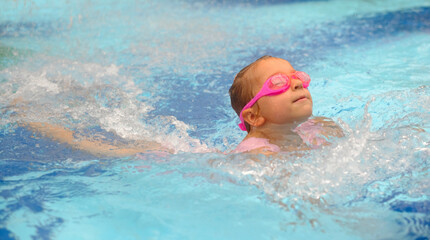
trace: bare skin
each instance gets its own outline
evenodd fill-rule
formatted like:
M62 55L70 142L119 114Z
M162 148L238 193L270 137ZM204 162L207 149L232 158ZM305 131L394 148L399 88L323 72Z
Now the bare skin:
M84 137L76 137L77 133L63 126L40 122L26 122L20 121L19 125L45 137L49 138L60 143L67 144L74 149L87 152L98 157L125 157L135 155L135 154L153 151L160 151L166 153L172 153L172 150L166 148L157 142L145 141L134 141L129 144L121 143L114 143L92 138ZM19 110L26 110L22 107L24 100L20 98L14 100L11 105L12 106ZM17 113L23 115L22 111Z
M252 137L268 139L270 143L281 147L281 151L297 151L310 149L303 141L299 135L294 130L298 125L308 120L312 113L313 102L310 92L304 88L301 81L297 79L291 79L291 84L289 89L285 92L278 95L266 96L259 99L254 106L243 111L243 118L251 127L249 133L244 139L245 140ZM267 79L271 76L280 73L290 76L296 71L289 62L283 59L275 58L271 58L262 60L256 64L254 68L250 70L253 77L253 91L255 96L258 93ZM332 120L322 117L317 117L310 120L313 124L317 124L326 129L320 134L327 137L332 136L343 136L342 130ZM267 151L266 147L250 150L250 152L268 155L274 152Z
M118 157L124 157L150 151L157 151L169 152L171 151L161 146L161 144L154 142L146 142L142 141L138 142L134 142L134 144L129 146L125 145L115 145L100 140L75 138L75 132L71 130L61 126L37 122L33 122L29 123L22 123L21 126L25 126L29 129L53 140L70 145L73 148L78 150L85 151L95 156Z

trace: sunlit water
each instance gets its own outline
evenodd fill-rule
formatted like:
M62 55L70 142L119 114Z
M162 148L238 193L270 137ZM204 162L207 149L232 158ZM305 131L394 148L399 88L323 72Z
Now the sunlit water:
M0 13L0 199L0 239L341 239L427 239L430 235L429 121L430 115L430 3L426 1L272 1L176 1L22 1L3 1ZM237 126L238 120L229 103L228 91L235 73L265 53L288 59L296 69L308 72L312 78L310 89L314 102L314 115L330 117L344 129L346 137L331 140L333 144L299 156L293 153L267 157L244 154L228 155L219 152L230 152L244 136ZM63 125L85 136L96 136L112 141L153 140L175 150L176 154L166 156L146 153L122 159L100 159L83 152L76 151L20 127L18 122L37 121ZM18 106L10 104L16 99L24 99Z

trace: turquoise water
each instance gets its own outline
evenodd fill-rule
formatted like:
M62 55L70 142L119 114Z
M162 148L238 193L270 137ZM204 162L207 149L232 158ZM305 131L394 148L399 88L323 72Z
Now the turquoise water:
M427 239L430 235L429 179L430 25L430 3L426 1L236 1L130 1L18 1L3 1L0 13L0 239ZM228 90L235 74L244 66L265 54L288 59L296 69L309 73L312 78L310 90L314 100L314 115L330 117L344 129L346 136L325 147L301 156L290 154L273 157L221 154L233 149L245 135L237 126L238 120L229 103ZM122 159L100 158L76 151L19 127L20 121L40 121L63 125L87 136L97 136L112 141L154 140L176 150L176 154L165 156L146 153ZM18 109L10 104L16 98L24 99L23 108Z

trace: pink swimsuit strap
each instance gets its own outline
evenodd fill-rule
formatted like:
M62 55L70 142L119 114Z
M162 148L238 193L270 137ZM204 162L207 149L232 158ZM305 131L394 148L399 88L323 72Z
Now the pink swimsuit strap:
M280 149L277 145L269 143L269 139L262 138L250 137L239 144L233 152L233 153L237 153L250 151L259 148L263 148L264 146L264 150L270 151L273 152L278 152L281 150Z

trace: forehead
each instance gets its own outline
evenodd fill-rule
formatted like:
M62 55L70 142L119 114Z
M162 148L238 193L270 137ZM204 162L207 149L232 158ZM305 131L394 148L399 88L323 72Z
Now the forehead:
M253 70L253 74L255 77L255 81L261 85L271 76L277 73L292 74L290 73L296 72L295 71L291 64L287 61L283 59L277 58L268 58L270 59L265 59L260 61L254 66Z

